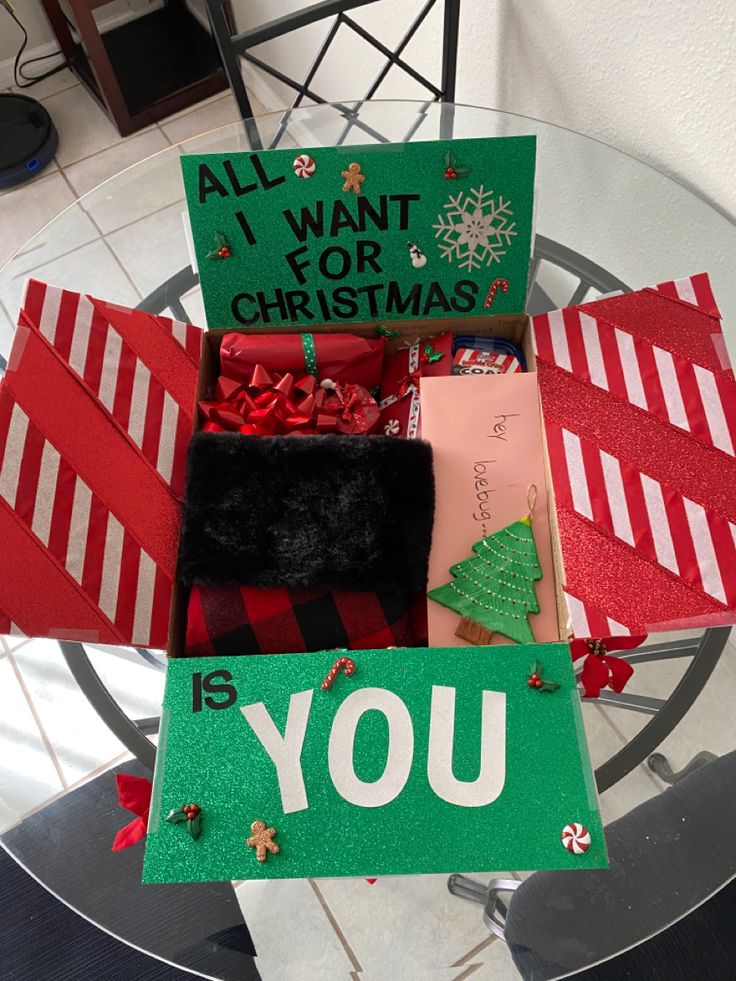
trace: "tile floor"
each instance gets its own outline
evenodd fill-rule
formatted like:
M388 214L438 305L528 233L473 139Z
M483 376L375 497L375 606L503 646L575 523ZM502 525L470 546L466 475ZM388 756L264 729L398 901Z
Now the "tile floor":
M265 979L306 978L304 964L310 964L308 978L382 978L391 962L394 976L494 979L518 978L505 946L483 928L480 908L448 895L445 876L384 878L372 887L363 880L240 883L236 891L259 952L259 966ZM0 638L0 831L72 788L123 760L127 752L87 703L53 642ZM231 97L225 93L123 140L92 99L67 71L36 86L32 94L47 105L61 134L56 161L31 183L0 194L0 266L62 209L118 172L180 141L238 119ZM173 272L186 262L181 234L175 234L183 205L179 198L176 161L172 155L171 174L162 169L123 212L117 200L99 192L81 220L77 211L67 236L58 224L55 242L40 236L23 258L25 270L74 288L75 276L84 279L93 261L100 295L134 304L161 280L161 264L150 261L163 240L176 243L167 259ZM694 708L661 747L677 769L697 751L705 748L721 754L734 748L732 720L736 701L736 651L730 644ZM164 676L129 650L91 650L93 662L113 695L134 718L158 715ZM583 713L594 766L602 762L634 736L648 717L586 703ZM642 765L601 797L604 820L609 822L664 788L663 783ZM682 662L663 662L638 668L632 690L664 697L674 688L685 666ZM20 289L20 283L5 288L0 297L0 350L7 347ZM286 965L283 947L270 944L273 908L306 928L291 932ZM184 299L192 320L204 322L198 293Z
M49 221L80 196L131 165L178 142L239 119L232 97L226 92L198 104L126 138L122 138L92 97L70 72L65 70L23 92L42 102L50 113L59 133L59 146L54 162L41 172L34 181L0 193L0 266ZM110 217L102 211L97 235L108 232L118 222L129 223L136 215ZM140 201L140 214L148 214L150 210L147 200ZM161 204L160 188L153 188L148 190Z

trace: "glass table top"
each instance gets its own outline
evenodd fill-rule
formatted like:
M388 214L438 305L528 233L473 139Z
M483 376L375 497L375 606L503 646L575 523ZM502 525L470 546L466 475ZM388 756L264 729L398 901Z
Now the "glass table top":
M0 749L0 825L4 847L54 894L99 927L155 956L205 977L293 978L468 976L469 965L480 964L477 977L518 978L508 945L484 923L482 907L449 894L446 876L386 877L372 884L363 879L224 884L204 887L142 887L139 880L142 846L111 856L113 833L132 816L117 807L111 770L145 774L140 760L127 761L129 746L98 699L95 709L77 651L64 658L58 644L14 636L0 641ZM25 278L30 276L130 306L140 305L206 326L200 291L191 267L182 214L186 209L178 160L185 153L248 151L253 145L289 147L526 134L537 135L536 249L529 311L555 308L615 289L633 289L703 271L709 271L732 353L736 318L736 281L732 273L736 229L708 204L672 180L614 148L544 122L470 106L378 101L344 107L321 106L274 114L209 132L144 160L91 191L42 229L0 272L0 356L6 359ZM664 732L663 750L678 769L703 749L722 755L733 749L732 724L736 670L725 630L707 640L700 634L657 638L656 658L638 665L626 699L583 704L592 761L598 770L604 821L613 821L665 790L665 783L645 765L648 748L640 735L684 684L691 694ZM627 870L623 889L610 891L608 915L618 923L606 941L594 935L595 909L577 917L551 941L538 930L538 978L562 977L570 969L610 957L662 930L708 898L736 869L735 847L714 839L717 861L707 871L698 855L686 853L655 882L637 884L635 871ZM141 720L138 730L154 739L163 683L163 658L157 653L88 647L84 653L123 718ZM258 954L254 961L243 944L214 941L244 919ZM485 870L465 873L481 884L498 877L520 883L530 876L526 870ZM639 888L650 900L647 915L632 912L631 895ZM208 905L208 917L195 916L197 903ZM686 671L699 658L702 669L691 677ZM529 928L524 940L534 951L535 933Z

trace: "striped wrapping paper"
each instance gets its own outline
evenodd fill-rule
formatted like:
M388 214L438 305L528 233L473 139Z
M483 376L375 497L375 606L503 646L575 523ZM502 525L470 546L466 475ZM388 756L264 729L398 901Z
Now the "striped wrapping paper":
M161 648L165 647L176 558L187 446L192 432L201 332L192 326L31 281L26 290L6 376L0 384L0 535L3 541L3 575L0 584L0 632Z
M736 620L736 386L725 352L718 310L707 275L702 274L629 294L618 295L532 318L532 331L565 574L565 593L574 637L611 637L659 629L729 623Z

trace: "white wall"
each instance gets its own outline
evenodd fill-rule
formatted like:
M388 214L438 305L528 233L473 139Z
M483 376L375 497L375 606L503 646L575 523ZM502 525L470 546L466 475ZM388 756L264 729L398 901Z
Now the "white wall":
M16 16L23 24L29 36L28 48L35 48L52 40L53 36L41 4L39 0L20 0L14 4ZM4 9L0 8L0 63L14 57L23 39L23 34Z
M15 15L25 28L30 38L22 59L52 53L58 46L40 0L14 0ZM12 71L14 59L23 39L21 31L4 8L0 6L0 87L12 84ZM150 0L114 0L95 11L95 18L104 26L113 26L121 23L149 7ZM47 62L31 65L25 70L28 76L39 74L57 63L50 58Z
M463 34L468 68L459 90L459 100L473 100L484 93L483 72L489 76L488 104L558 123L615 145L694 187L736 217L736 185L732 179L736 146L736 5L730 0L631 0L613 3L608 0L502 0L497 5L465 4ZM493 10L494 55L470 39L484 33L483 8Z
M648 162L694 188L731 215L736 217L736 182L733 178L736 150L736 4L728 0L462 0L457 101L508 110L563 125L612 144ZM365 46L348 40L338 57L331 57L314 81L324 97L345 100L360 95L381 56L364 56ZM420 0L382 0L354 13L355 18L389 46L399 38ZM277 67L298 73L307 67L324 26L303 30L298 37L265 46L261 50ZM441 19L437 10L407 50L407 60L428 72L438 63ZM303 5L299 0L234 0L240 28L256 24ZM384 97L419 97L422 91L404 78L389 76L378 95Z

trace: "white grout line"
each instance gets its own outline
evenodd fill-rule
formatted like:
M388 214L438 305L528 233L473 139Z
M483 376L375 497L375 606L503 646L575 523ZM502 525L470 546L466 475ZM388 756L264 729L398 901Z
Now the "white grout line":
M47 181L57 176L61 169L48 172L41 171L36 177L17 185L6 188L0 191L0 198L7 196L14 193L18 193L27 188L36 188L45 181ZM37 234L34 231L33 235Z
M485 949L493 942L497 939L496 934L490 933L473 948L450 965L451 968L464 966L466 962L476 957L478 953ZM460 977L464 976L461 973Z
M171 147L175 145L171 140L169 136L165 133L161 125L160 121L157 121L155 125L157 129L158 129L162 136L167 142Z
M137 295L139 299L143 299L143 295L130 274L124 265L122 261L108 241L103 237L101 241L119 267L130 284L133 290Z
M42 740L56 771L63 788L67 790L69 785L65 777L57 755L43 725L41 718L26 684L21 670L17 663L13 654L8 651L8 659L27 702Z
M12 826L17 826L31 816L80 787L130 758L131 753L127 750L79 779L45 800L28 811L19 816ZM124 810L121 815L125 818Z
M316 881L309 877L307 881L313 892L326 918L330 924L341 945L346 956L350 962L353 970L349 973L351 978L359 976L363 969L353 949L338 923L335 915Z
M16 651L25 645L29 643L32 638L26 638L20 639L17 643L11 644L6 641L6 644L8 652L11 653Z

